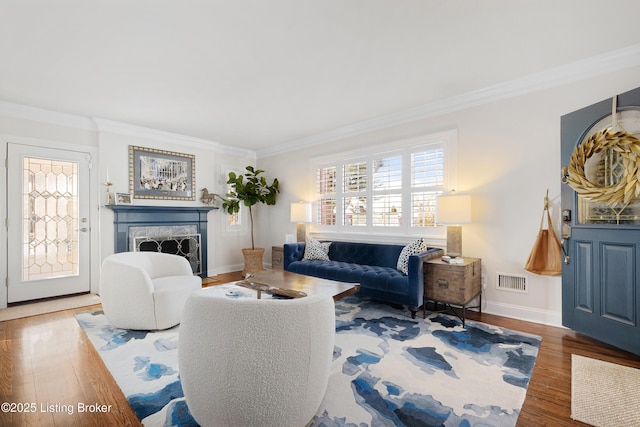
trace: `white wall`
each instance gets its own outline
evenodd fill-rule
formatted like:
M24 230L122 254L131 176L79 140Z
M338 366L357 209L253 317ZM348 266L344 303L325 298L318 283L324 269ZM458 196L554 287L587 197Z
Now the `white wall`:
M312 189L308 170L310 159L320 155L383 143L392 146L394 141L453 128L458 129L458 192L472 195L474 223L463 226L463 251L465 255L482 258L484 282L486 289L483 299L484 311L554 325L561 325L561 278L532 275L523 269L539 228L545 193L549 189L551 212L555 227L559 229L560 183L560 117L575 110L640 86L640 69L634 68L568 84L429 118L336 140L318 145L258 159L258 166L281 180L282 192L277 205L269 208L268 213L260 217L260 240L263 245L282 244L285 233L293 233L296 226L288 221L290 201L311 200ZM526 275L529 291L526 295L495 289L497 272Z

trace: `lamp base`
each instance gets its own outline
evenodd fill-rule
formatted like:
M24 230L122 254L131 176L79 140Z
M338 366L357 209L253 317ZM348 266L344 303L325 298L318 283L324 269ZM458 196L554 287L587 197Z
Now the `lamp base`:
M457 257L461 256L462 252L462 226L456 225L447 226L447 255L453 257Z
M306 225L303 223L298 223L296 228L297 236L297 242L305 242L306 240Z

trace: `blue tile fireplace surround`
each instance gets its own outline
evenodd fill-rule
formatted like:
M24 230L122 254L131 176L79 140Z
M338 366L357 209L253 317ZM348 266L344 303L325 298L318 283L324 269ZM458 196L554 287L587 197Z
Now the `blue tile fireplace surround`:
M114 213L114 248L116 253L120 252L142 250L154 250L170 253L176 253L186 257L192 266L193 272L203 278L207 276L207 214L214 208L202 206L198 207L137 206L131 205L107 205Z

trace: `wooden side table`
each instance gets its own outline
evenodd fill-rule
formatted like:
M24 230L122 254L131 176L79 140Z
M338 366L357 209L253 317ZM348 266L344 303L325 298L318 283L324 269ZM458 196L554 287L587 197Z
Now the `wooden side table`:
M434 302L436 310L439 303L443 303L450 310L462 321L464 328L466 320L465 308L478 308L482 311L481 258L465 258L463 264L452 264L444 262L440 259L431 259L424 262L424 286L423 315L426 319L426 305L428 301ZM466 306L479 295L480 297L480 305L471 307ZM461 308L462 316L458 312L457 308Z
M283 270L283 246L272 246L272 269L275 270Z

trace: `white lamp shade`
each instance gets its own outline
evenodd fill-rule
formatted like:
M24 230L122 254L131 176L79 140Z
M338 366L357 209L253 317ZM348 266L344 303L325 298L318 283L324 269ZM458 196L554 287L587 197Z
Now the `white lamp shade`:
M462 224L471 222L471 198L467 195L450 195L448 196L441 196L437 198L437 208L436 210L437 222L443 224Z
M312 222L312 207L311 203L307 202L295 202L291 204L291 214L290 218L291 222L298 223L308 223Z

